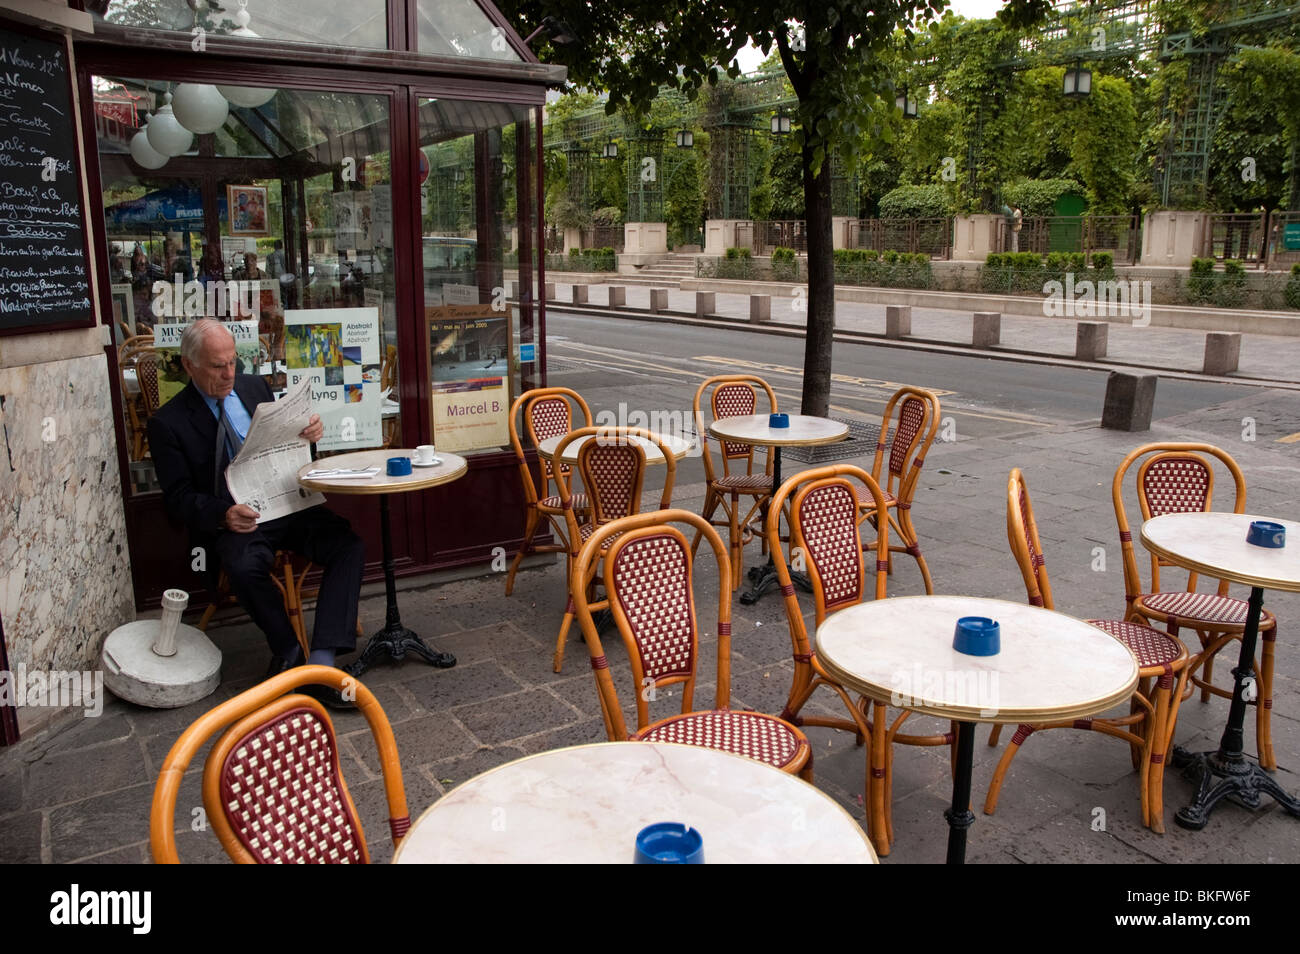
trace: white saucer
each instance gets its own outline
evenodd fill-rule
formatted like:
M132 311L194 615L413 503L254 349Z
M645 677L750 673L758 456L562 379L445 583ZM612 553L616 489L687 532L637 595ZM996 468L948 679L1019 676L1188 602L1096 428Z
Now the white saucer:
M442 459L437 458L429 463L423 463L412 459L412 467L428 467L437 466L443 463Z

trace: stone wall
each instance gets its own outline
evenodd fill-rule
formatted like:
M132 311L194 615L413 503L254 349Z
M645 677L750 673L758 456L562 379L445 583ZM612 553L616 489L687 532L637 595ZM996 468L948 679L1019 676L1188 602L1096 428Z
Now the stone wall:
M117 626L134 618L134 605L106 361L102 353L0 369L0 610L10 666L78 671L98 668L98 654L104 637ZM20 709L20 730L43 722L49 711Z

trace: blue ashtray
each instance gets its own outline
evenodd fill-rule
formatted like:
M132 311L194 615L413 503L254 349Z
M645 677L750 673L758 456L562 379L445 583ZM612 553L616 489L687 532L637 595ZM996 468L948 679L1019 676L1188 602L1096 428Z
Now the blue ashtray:
M637 833L634 860L635 864L703 864L704 860L702 837L695 829L678 822L665 822L649 825Z
M972 616L959 618L956 626L953 647L957 652L974 656L990 656L1000 653L1000 628L999 623L989 618Z
M788 413L772 413L769 417L769 427L774 428L788 428L790 425Z
M1257 520L1251 522L1248 530L1247 539L1248 543L1256 546L1268 548L1283 548L1285 544L1285 525L1270 521Z
M387 474L391 476L406 476L412 474L412 466L411 459L406 457L396 457L387 459Z

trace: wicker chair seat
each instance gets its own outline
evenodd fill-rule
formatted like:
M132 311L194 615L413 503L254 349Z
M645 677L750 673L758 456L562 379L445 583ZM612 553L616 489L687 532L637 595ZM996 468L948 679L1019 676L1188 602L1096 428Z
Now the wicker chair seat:
M712 482L712 486L718 490L725 492L734 492L752 494L766 494L772 492L773 480L772 474L743 474L729 475L717 478Z
M537 506L542 512L560 514L564 511L560 495L556 494L538 500ZM586 493L573 493L572 500L574 510L581 512L590 510L590 503Z
M1209 593L1171 591L1139 595L1136 601L1141 606L1163 616L1176 618L1179 624L1194 628L1198 622L1222 625L1245 625L1248 607L1247 602L1236 598ZM1266 612L1264 616L1272 616Z
M1179 640L1151 627L1136 623L1117 620L1094 620L1086 621L1105 631L1126 645L1134 654L1141 668L1168 667L1182 654L1184 648Z
M638 741L667 742L699 746L729 752L781 768L791 763L809 744L790 725L773 716L745 710L710 710L671 717L648 726L633 737Z

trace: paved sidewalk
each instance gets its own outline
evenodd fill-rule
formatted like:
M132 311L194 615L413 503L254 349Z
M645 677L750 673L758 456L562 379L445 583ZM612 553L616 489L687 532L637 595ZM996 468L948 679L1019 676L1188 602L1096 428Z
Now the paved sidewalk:
M1132 365L1157 370L1199 373L1203 368L1206 332L1159 327L1139 327L1114 320L1109 324L1107 357L1100 364ZM1034 318L1003 314L1001 321L1001 352L1046 354L1070 359L1074 358L1077 318ZM1243 333L1238 377L1300 384L1300 338ZM912 307L912 340L971 347L972 319L969 312ZM836 330L884 336L885 329L885 305L836 301ZM806 297L772 297L771 302L771 324L801 328L806 324ZM748 321L750 313L749 295L718 292L715 313L725 318ZM668 289L668 311L695 315L695 292ZM649 312L650 286L626 285L627 310ZM589 287L589 304L598 310L607 303L607 286L593 285ZM559 282L556 300L547 307L569 308L572 286ZM768 294L772 285L755 285L756 293Z
M420 583L400 594L404 621L460 660L456 668L439 672L417 662L379 667L365 676L394 724L410 805L416 815L454 785L505 761L545 749L604 740L597 693L582 641L571 639L563 674L551 672L551 654L564 603L563 565L554 561L520 573L514 596L505 599L501 574L441 584ZM1026 473L1040 525L1058 609L1080 616L1118 616L1124 607L1120 549L1108 492L1113 469L1139 442L1199 436L1196 418L1160 420L1147 435L1121 434L1078 425L1033 428L1022 433L937 444L928 455L913 513L938 591L1024 600L1024 589L1007 547L1004 508L1007 473L1017 465ZM1190 796L1190 784L1171 768L1165 779L1165 835L1141 827L1136 775L1126 745L1096 733L1061 730L1036 734L1013 763L995 816L981 814L983 798L1002 748L990 749L984 727L977 734L971 862L1300 862L1300 828L1271 802L1259 812L1224 803L1199 834L1177 828L1172 813ZM0 862L146 862L150 799L163 758L181 731L206 709L259 681L268 659L263 638L249 623L214 628L212 635L225 654L222 686L212 698L182 710L152 711L110 699L100 719L71 719L0 752ZM895 849L886 863L943 861L947 832L942 813L951 795L946 753L943 749L897 747L894 759ZM772 593L750 608L734 603L733 703L775 713L783 706L793 670L783 603ZM1300 655L1294 641L1300 596L1269 593L1266 603L1282 620L1272 721L1280 784L1300 792ZM378 862L390 857L382 784L373 744L359 715L338 718L343 767ZM1231 448L1248 477L1251 510L1296 519L1299 484L1294 445L1243 443ZM866 753L846 733L811 727L817 784L860 818ZM225 860L210 831L191 830L201 804L197 763L182 786L175 820L181 857L189 862ZM688 406L694 389L677 384L665 405L663 382L582 387L593 408ZM1175 739L1195 750L1215 747L1228 713L1226 700L1183 705ZM698 511L704 491L699 460L687 461L680 471L674 503ZM696 580L701 627L711 632L716 584L711 564L703 560ZM612 636L604 643L625 706L634 701L625 653ZM921 593L920 575L907 557L898 558L890 595ZM712 640L704 639L699 705L712 700ZM375 596L361 605L367 631L383 623L383 599ZM1255 753L1254 710L1246 724L1246 751ZM833 712L838 700L826 693L809 704ZM551 383L564 385L576 372L558 371ZM656 709L665 715L675 700L664 697ZM753 545L744 553L748 565L759 560ZM811 597L800 594L811 625Z

